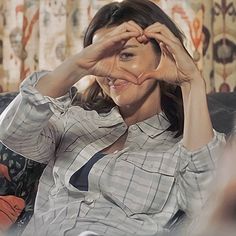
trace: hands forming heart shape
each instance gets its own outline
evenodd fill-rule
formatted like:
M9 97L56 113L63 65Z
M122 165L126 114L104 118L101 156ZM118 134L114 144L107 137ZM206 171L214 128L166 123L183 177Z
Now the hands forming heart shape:
M184 82L190 82L196 73L197 75L199 72L194 62L189 54L186 49L178 38L164 25L157 22L142 30L142 35L137 37L137 40L141 43L146 43L152 38L156 40L159 44L162 53L160 61L158 67L153 71L145 72L141 74L138 78L138 83L142 83L147 79L154 78L168 82L180 85ZM137 24L133 22L128 22L133 25Z
M191 57L181 42L166 26L159 23L155 23L144 30L143 34L144 35L136 39L144 43L151 38L155 39L158 42L161 49L161 58L158 67L153 71L142 73L138 78L139 83L141 83L147 79L152 78L156 78L156 79L180 85L185 82L189 82L193 79L195 75L200 73Z
M129 21L111 29L106 35L96 42L84 49L83 56L85 60L83 67L87 68L92 75L107 76L119 79L123 79L139 85L148 79L155 79L171 83L180 85L185 82L190 82L201 75L193 60L181 42L179 38L174 35L166 26L157 22L143 29L133 21ZM114 60L111 59L117 51L121 50L127 41L133 37L135 37L139 43L146 43L151 39L156 40L161 49L161 56L159 64L155 70L144 72L137 77L117 66Z

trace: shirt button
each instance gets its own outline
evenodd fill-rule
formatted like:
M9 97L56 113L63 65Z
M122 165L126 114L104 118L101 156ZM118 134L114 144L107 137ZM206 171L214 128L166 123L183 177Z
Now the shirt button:
M132 126L131 129L132 130L134 131L138 129L137 128L136 126Z
M95 201L91 198L86 198L86 202L90 204L94 202Z

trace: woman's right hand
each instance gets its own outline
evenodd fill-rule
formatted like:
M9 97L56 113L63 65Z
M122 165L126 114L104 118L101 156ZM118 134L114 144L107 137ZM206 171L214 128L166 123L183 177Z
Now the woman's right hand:
M96 39L92 44L85 48L79 53L67 59L54 70L39 80L35 87L42 95L53 97L58 97L62 96L77 82L83 77L87 75L92 75L106 77L113 77L113 78L126 80L137 84L138 79L132 74L119 67L116 62L116 57L127 41L133 37L136 37L140 42L144 41L142 28L132 21L128 21L116 27L108 28L110 29L102 28L107 32ZM95 39L99 34L103 30L99 30L95 35Z
M77 64L82 70L86 70L86 74L105 77L112 77L118 79L122 79L127 80L134 83L137 83L137 79L134 75L123 69L118 67L116 63L116 57L119 52L123 47L126 42L133 37L137 38L142 36L143 32L142 28L133 21L129 21L122 24L116 27L98 30L94 38L94 43L83 49L80 53L76 55L77 59Z

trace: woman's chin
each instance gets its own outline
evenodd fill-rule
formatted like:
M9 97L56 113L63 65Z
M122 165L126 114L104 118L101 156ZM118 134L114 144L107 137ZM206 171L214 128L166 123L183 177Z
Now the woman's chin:
M117 98L113 99L114 103L119 107L122 108L123 107L127 107L127 108L131 106L132 106L132 104L130 100L119 97L120 98L115 97Z
M140 91L136 90L134 91L130 91L125 93L117 94L110 94L110 96L114 102L117 106L127 108L131 108L135 106L140 103Z

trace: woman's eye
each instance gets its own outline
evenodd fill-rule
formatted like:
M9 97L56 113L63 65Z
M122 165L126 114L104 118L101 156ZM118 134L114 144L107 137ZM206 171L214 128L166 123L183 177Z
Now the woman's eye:
M122 60L128 60L133 59L131 58L135 55L132 53L123 52L119 54L119 58Z

